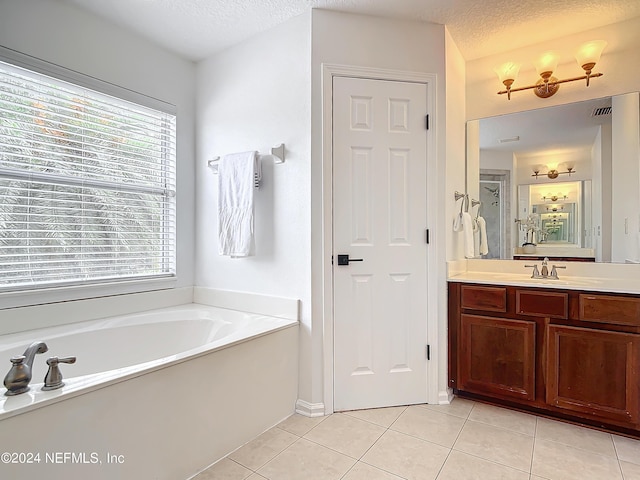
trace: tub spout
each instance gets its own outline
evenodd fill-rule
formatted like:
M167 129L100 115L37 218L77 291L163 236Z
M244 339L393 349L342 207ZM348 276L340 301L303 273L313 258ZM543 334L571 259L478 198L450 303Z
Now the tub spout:
M4 379L4 384L7 389L5 395L10 396L17 395L28 391L32 375L31 371L35 355L41 353L45 353L48 349L47 345L43 342L34 342L26 349L23 355L17 356L10 359L12 366Z
M32 368L35 355L44 353L48 351L48 347L46 343L39 341L34 342L27 348L23 354L25 357L24 363L31 369Z

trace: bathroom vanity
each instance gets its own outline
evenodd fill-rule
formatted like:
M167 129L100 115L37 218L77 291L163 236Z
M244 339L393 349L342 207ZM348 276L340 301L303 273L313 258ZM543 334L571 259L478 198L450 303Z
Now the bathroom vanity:
M499 273L493 274L466 273L449 277L449 385L458 396L474 398L640 437L640 292L619 292L625 288L615 281L584 278L575 278L554 283L550 280L538 282L522 274Z

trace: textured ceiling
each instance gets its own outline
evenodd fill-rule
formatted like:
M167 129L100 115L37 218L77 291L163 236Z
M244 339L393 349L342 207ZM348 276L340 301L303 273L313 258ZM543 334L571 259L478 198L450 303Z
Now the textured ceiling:
M312 8L321 8L347 12L431 22L447 25L454 40L466 60L471 60L570 34L640 16L640 0L558 0L552 1L528 0L259 0L57 0L62 2L74 4L138 33L189 59L200 60Z

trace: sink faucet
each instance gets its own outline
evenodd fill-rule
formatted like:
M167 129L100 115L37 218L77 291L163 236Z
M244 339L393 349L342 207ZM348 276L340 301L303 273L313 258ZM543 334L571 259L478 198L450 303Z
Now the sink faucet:
M542 268L540 273L537 264L529 265L523 265L527 268L533 268L531 278L542 279L552 279L557 280L559 279L557 269L566 269L566 266L559 266L553 265L550 273L549 274L548 264L549 258L545 257L542 262Z
M548 261L549 261L548 257L544 257L543 261L542 262L541 276L544 278L548 277L549 273L548 268Z
M31 344L25 351L23 355L13 357L10 359L12 366L4 379L4 384L7 390L4 395L10 396L17 395L28 391L32 375L31 371L35 355L47 352L48 348L44 342L36 341Z

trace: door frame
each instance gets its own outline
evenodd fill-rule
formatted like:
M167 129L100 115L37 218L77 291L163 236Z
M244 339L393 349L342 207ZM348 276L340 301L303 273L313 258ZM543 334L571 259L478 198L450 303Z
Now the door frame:
M386 69L322 63L322 217L323 227L322 232L323 348L323 385L324 415L334 413L334 309L332 265L331 258L333 254L333 123L333 77L346 77L425 84L427 88L427 114L434 120L436 109L437 76L433 74ZM439 377L438 352L439 327L438 322L438 254L441 249L436 239L437 235L431 235L427 256L429 267L427 271L427 343L431 345L431 358L427 365L427 402L438 404L439 400L438 381ZM427 172L437 172L437 122L432 120L427 131ZM427 205L437 205L438 179L437 174L427 175ZM437 214L429 215L427 228L436 229Z

